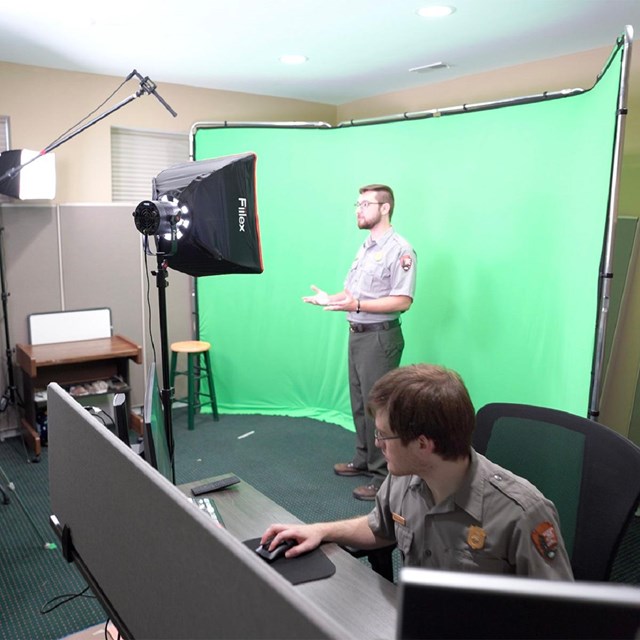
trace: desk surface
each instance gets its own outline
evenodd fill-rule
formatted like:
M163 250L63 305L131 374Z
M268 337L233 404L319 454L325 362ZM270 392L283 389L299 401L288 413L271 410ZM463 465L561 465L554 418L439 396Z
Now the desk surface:
M373 638L394 638L396 633L396 607L397 587L383 578L334 543L321 545L322 550L336 567L336 572L331 578L295 585L299 590L309 598L354 637ZM226 529L241 541L261 536L269 525L275 523L297 523L301 521L247 483L243 481L226 489L208 494L207 497L213 498L225 523ZM190 488L209 480L203 480L179 486L185 494L190 495Z
M142 348L123 336L117 335L106 338L68 342L34 345L16 344L17 361L21 368L32 378L36 378L38 368L43 367L101 360L110 360L122 358L132 359L139 365L142 361Z

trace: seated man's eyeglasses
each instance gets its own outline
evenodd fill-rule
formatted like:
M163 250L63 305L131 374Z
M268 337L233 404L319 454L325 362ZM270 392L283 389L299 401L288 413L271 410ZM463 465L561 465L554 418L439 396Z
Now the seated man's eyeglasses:
M397 435L395 436L387 436L381 435L381 434L378 430L374 430L374 438L379 441L385 441L390 440L399 439L402 437Z
M362 201L360 202L356 202L355 204L355 208L357 209L359 208L366 209L370 206L380 205L385 203L378 202Z

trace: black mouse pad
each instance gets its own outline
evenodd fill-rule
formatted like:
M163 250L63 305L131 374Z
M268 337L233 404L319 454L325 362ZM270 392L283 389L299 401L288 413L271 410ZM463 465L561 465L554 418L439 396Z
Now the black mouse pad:
M328 578L334 574L336 570L335 566L331 560L330 561L321 549L318 548L310 552L295 558L280 558L271 563L264 562L270 566L293 584L298 584L311 581ZM243 544L253 551L260 545L260 538L243 541Z

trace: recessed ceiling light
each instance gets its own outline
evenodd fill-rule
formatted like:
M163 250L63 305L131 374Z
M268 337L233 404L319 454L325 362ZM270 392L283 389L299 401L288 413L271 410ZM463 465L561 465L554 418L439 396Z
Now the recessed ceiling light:
M456 11L456 7L441 5L431 5L433 6L428 6L418 9L417 12L421 17L429 18L444 17L450 15Z
M279 58L280 62L284 64L294 65L298 64L302 64L308 61L308 58L303 55L294 54L296 55L284 55Z
M440 61L426 65L418 67L410 68L408 72L421 73L425 73L436 70L441 69L447 69L451 67L446 63Z

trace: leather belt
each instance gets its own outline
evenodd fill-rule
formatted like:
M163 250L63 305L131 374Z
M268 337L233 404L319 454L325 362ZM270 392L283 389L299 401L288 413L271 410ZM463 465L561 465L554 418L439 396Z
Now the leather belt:
M400 326L400 319L393 319L395 320L373 323L358 323L350 322L350 332L357 333L375 331L386 330Z

